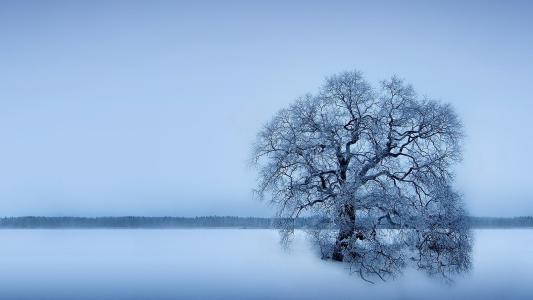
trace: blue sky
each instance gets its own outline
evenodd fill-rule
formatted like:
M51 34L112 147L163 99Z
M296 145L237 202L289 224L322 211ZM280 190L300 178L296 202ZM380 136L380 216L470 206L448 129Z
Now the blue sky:
M236 2L88 1L84 3L73 1L1 1L0 9L0 215L248 215L269 216L272 210L251 198L255 174L245 165L255 133L278 109L288 105L298 96L316 90L326 76L336 72L357 68L372 82L397 74L413 84L418 92L453 104L464 122L467 136L463 163L457 167L457 185L473 215L507 216L533 214L532 148L533 82L533 7L526 2L434 2L430 1L364 2Z

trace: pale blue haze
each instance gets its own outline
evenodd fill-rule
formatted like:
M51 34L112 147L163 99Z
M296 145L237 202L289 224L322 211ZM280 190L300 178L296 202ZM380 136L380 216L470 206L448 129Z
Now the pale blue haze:
M420 93L453 103L464 122L467 134L463 164L458 167L457 183L473 215L504 216L533 214L532 148L533 82L533 5L526 1L455 1L334 2L287 1L257 3L232 1L203 2L119 1L1 1L0 11L0 215L229 215L269 216L272 210L251 198L254 174L246 165L251 143L258 129L279 109L289 104L297 96L316 90L326 75L357 67L373 82L396 73L411 82Z

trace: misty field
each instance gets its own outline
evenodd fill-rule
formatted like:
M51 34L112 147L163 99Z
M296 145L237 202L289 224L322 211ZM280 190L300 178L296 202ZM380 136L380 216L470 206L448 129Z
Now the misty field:
M417 271L409 270L395 281L371 285L352 275L339 264L318 259L303 234L297 233L295 243L290 251L284 251L279 245L277 232L273 230L227 229L185 229L181 230L1 230L0 237L2 244L0 251L0 299L118 299L122 298L135 299L205 299L328 299L428 299L532 299L533 287L530 282L533 275L533 230L474 230L473 268L471 272L459 278L450 286L429 278Z

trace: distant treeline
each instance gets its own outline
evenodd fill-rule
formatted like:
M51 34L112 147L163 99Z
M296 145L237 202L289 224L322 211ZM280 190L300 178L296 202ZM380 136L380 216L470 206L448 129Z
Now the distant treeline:
M533 228L533 216L524 216L522 217L513 217L509 218L497 217L469 217L470 228L528 228Z
M286 221L282 219L270 218L223 216L187 217L142 217L136 216L114 217L97 217L93 218L83 217L48 217L28 216L26 217L8 217L0 218L0 228L8 229L55 228L149 228L261 228L270 229L279 228L279 224ZM525 217L504 218L484 217L469 217L469 221L471 228L533 228L533 217L529 216ZM294 228L311 228L317 226L319 220L317 218L310 217L306 218L300 218L295 221Z
M0 228L275 228L283 220L272 218L221 216L185 217L149 217L135 216L113 217L51 217L27 216L25 217L8 217L0 218ZM306 227L316 223L313 218L302 218L295 221L295 227L300 228Z

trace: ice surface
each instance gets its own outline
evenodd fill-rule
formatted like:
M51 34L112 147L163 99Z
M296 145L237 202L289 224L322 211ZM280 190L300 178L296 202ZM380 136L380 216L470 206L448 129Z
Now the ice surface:
M278 232L270 230L231 229L188 229L184 230L0 230L0 299L218 299L452 299L533 299L533 230L476 230L472 272L459 278L454 285L448 286L413 270L395 281L373 285L363 282L356 276L351 276L340 265L320 260L311 249L303 234L299 233L291 252L286 252L278 245Z

